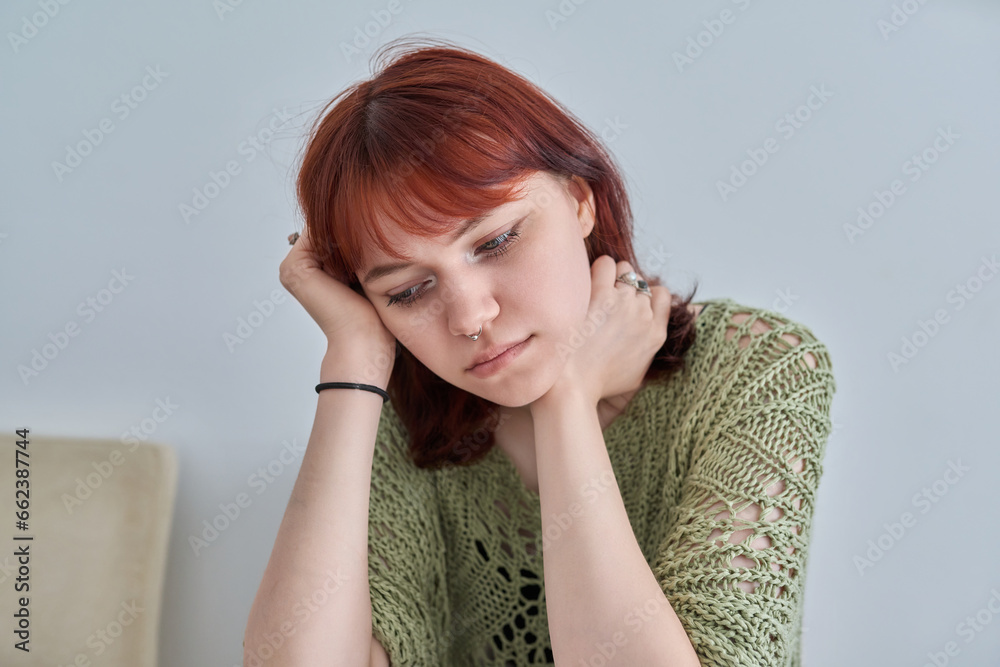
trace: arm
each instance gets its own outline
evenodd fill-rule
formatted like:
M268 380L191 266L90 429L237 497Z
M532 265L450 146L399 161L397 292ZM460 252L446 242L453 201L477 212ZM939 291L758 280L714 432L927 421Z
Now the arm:
M700 664L687 634L667 600L642 553L628 519L617 482L614 477L595 406L579 394L568 393L550 409L541 412L534 419L535 442L546 444L536 449L542 522L544 576L550 637L555 658L563 665L591 664L600 655L606 665L647 665L696 666Z
M675 509L676 518L651 569L645 564L627 520L603 442L596 416L590 407L570 404L536 417L536 443L547 437L546 448L536 447L543 528L546 596L551 640L560 662L588 661L600 653L609 664L779 665L794 648L811 516L825 442L830 429L829 412L834 386L827 350L804 328L789 324L773 331L763 320L737 314L725 337L738 343L720 351L712 387L698 389L714 398L715 411L704 414ZM756 349L744 353L753 337ZM663 606L658 594L672 601Z
M382 399L374 393L356 390L328 390L319 393L316 416L303 461L249 617L244 640L244 664L252 663L251 652L263 659L271 651L274 655L263 663L270 666L319 665L369 665L373 638L367 555L369 494L373 454ZM349 380L351 375L347 369L324 360L322 380Z
M831 428L829 411L835 386L828 351L805 327L767 315L735 314L725 336L727 343L718 350L718 365L710 374L710 385L697 390L715 398L691 436L690 458L678 471L684 478L673 511L674 520L657 552L652 568L706 666L767 665L784 665L797 650L810 526L826 440Z
M387 652L380 642L373 635L371 642L371 657L369 667L391 667L390 659Z

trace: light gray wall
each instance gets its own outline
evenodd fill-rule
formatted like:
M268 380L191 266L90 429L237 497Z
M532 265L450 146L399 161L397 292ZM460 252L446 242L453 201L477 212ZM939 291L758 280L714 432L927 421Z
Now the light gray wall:
M178 448L181 470L167 576L160 653L163 665L238 665L245 621L301 461L275 464L287 442L305 446L311 428L324 338L277 280L289 233L300 228L292 186L302 132L322 103L369 72L369 57L379 43L416 30L457 41L504 62L537 82L605 136L627 174L647 265L681 293L700 280L699 298L723 297L778 310L808 325L831 349L838 387L810 554L803 653L806 665L923 664L955 642L948 665L983 665L1000 652L1000 591L996 562L997 379L1000 284L994 263L1000 248L997 211L1000 8L987 1L790 3L726 0L703 3L520 1L479 5L455 2L269 3L247 0L220 13L221 2L161 2L154 9L123 2L69 2L34 33L24 27L45 3L18 0L0 8L3 74L0 281L3 297L2 428L28 425L38 433L115 438L153 416L158 400L177 405L151 436ZM188 540L241 492L253 501L220 537L196 555ZM203 210L186 221L179 210L231 160L240 170ZM716 188L750 152L768 145L775 152L743 185L724 199ZM18 369L71 322L80 329L37 376L23 380ZM52 166L103 122L114 129L68 174ZM899 180L892 206L853 237L844 229ZM78 305L99 297L118 271L129 275L128 284L92 315ZM226 340L259 305L270 313L245 341L231 348ZM376 35L353 59L342 48L368 25ZM708 46L680 68L674 55L700 39ZM903 355L903 339L917 340L916 354L894 368L889 355ZM797 111L806 119L792 135L776 123ZM271 140L253 158L242 142L257 134ZM889 549L868 568L856 564L878 543ZM270 465L283 471L269 483L255 482L255 472ZM705 25L724 11L729 22L712 38ZM802 108L816 89L830 93L813 111ZM275 109L292 117L268 138ZM889 530L906 512L912 519L897 540ZM908 161L924 153L934 162L918 173ZM929 337L920 329L937 314L942 322ZM372 15L397 9L383 28ZM957 478L947 472L952 464L969 468ZM126 111L120 97L142 98ZM950 129L952 144L935 139Z

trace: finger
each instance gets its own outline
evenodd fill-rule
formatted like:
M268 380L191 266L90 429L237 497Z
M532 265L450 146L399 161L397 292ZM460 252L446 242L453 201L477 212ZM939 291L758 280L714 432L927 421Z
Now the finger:
M652 298L652 306L657 329L666 332L667 330L672 302L672 295L666 287L662 286L651 286Z
M617 265L613 258L608 255L601 255L593 261L591 268L591 282L592 280L591 299L593 300L600 286L612 284L618 274L616 273Z
M614 285L616 287L620 286L627 289L629 288L633 290L636 296L640 296L643 298L650 298L636 286L617 278L631 272L635 272L634 267L627 261L622 261L617 263L616 268L616 273ZM643 277L636 272L636 278L643 281ZM655 303L654 308L655 311Z
M632 289L636 289L631 284L618 280L619 277L634 270L631 264L627 261L620 261L616 263L615 272L613 279L613 286L616 288L620 287Z
M311 250L311 244L308 232L308 226L306 226L299 235L293 247L299 251L308 252Z

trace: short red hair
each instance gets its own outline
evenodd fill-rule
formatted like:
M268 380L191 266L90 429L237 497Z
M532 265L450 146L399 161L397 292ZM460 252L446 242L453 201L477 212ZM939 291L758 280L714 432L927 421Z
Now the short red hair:
M449 233L457 220L477 216L510 201L522 178L541 170L563 180L578 175L592 187L595 203L595 225L585 242L590 263L605 253L618 261L628 261L650 285L661 285L659 277L643 274L632 247L632 215L622 176L600 139L563 106L525 78L476 53L440 40L428 39L429 45L410 48L405 39L388 43L374 55L378 64L374 76L341 92L323 108L312 127L297 181L297 194L311 241L326 271L363 295L356 273L362 269L366 244L374 244L388 256L403 259L388 243L379 221L390 219L406 233L430 237ZM426 468L475 463L490 450L499 413L496 404L444 382L399 344L387 392L410 437L410 454L416 466ZM646 380L665 379L683 366L685 353L695 339L694 317L687 310L698 284L686 299L673 295L667 339L648 370ZM394 48L402 49L396 57L383 61Z

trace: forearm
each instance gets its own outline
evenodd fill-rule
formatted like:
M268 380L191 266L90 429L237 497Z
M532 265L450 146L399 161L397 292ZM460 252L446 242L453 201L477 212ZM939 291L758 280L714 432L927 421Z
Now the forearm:
M382 401L378 395L362 390L334 389L320 391L314 425L303 461L248 620L245 636L245 656L252 651L264 659L270 647L275 655L265 665L368 665L371 642L371 611L367 555L369 498L374 447ZM280 639L280 648L273 649Z
M542 522L544 582L550 637L555 658L566 667L595 664L591 661L599 654L607 665L701 665L689 639L645 560L632 529L611 466L596 409L583 396L569 395L533 416Z

